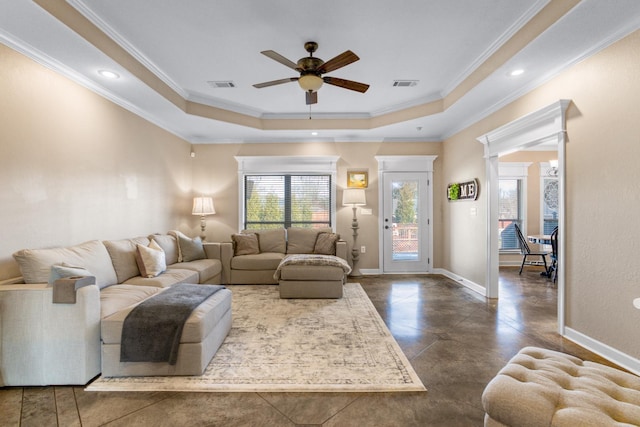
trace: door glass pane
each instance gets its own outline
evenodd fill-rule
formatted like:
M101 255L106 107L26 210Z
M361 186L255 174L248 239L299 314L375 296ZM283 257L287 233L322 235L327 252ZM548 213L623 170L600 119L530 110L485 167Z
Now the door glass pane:
M420 214L419 210L418 195L418 180L399 180L392 183L392 203L393 208L392 235L392 259L395 261L410 261L419 259L419 226L417 220Z

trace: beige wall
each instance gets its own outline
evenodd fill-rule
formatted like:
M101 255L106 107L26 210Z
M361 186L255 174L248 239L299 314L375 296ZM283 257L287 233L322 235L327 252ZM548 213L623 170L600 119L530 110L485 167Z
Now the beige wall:
M233 156L279 156L302 155L333 155L340 156L337 166L337 231L351 248L352 238L351 221L353 213L351 208L342 206L342 191L346 186L346 173L348 169L369 170L369 185L366 190L367 206L374 214L370 216L358 214L359 225L358 246L365 245L368 251L361 255L359 265L360 269L378 269L378 226L378 167L375 155L441 155L441 143L313 143L245 144L195 145L194 150L196 156L193 176L194 191L213 196L217 214L207 218L207 239L214 241L230 241L230 235L240 230L238 207L238 164ZM434 265L438 266L442 237L439 216L441 198L434 198ZM440 178L440 156L434 163L434 180L436 185Z
M166 231L181 225L190 207L191 177L189 144L8 48L0 44L0 280L21 275L10 254L20 249L73 244L88 240L122 238Z
M476 141L476 137L529 113L562 99L569 99L573 101L567 113L568 142L566 148L566 222L566 265L562 267L566 275L566 325L576 331L635 358L640 358L640 342L638 331L640 311L632 307L632 300L640 296L640 273L637 267L640 236L633 222L640 207L637 185L640 175L640 124L636 94L640 93L640 48L640 30L577 65L501 110L444 142L443 155L444 182L477 176L484 183L485 177L481 144ZM485 221L486 201L483 193L478 218L468 216L462 204L444 204L444 267L484 285L486 250Z
M441 267L479 285L484 286L486 265L486 208L485 167L483 157L483 146L475 141L476 131L472 130L462 132L446 140L443 145L443 156L442 169L444 174L440 189L436 188L436 193L443 197L442 210L443 238ZM479 181L479 191L478 200L472 201L465 200L453 201L446 201L446 188L449 183L462 182L470 180L475 178ZM471 214L475 207L475 215Z

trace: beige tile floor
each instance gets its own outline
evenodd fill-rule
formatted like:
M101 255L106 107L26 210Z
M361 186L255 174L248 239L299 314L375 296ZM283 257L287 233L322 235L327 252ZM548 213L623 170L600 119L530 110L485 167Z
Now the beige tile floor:
M420 276L402 275L366 277L359 280L427 388L427 393L253 393L85 392L82 387L30 387L0 388L0 426L15 426L257 426L482 426L484 416L480 398L484 387L502 366L522 347L532 345L563 351L591 360L603 362L599 357L560 337L556 332L557 288L534 269L525 270L520 277L515 269L501 269L501 299L488 301L457 283L441 276Z

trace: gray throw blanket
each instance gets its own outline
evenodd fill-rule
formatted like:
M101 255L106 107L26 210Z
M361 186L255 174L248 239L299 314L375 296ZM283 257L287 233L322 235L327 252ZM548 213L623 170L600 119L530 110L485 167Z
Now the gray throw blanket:
M224 288L224 286L216 285L177 284L137 305L125 318L122 331L120 362L167 362L172 365L176 365L180 341L184 325L193 310L213 294Z

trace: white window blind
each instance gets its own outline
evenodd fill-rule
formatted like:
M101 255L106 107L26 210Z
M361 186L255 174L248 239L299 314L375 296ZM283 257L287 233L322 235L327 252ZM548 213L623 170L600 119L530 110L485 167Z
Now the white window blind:
M318 228L332 227L331 220L332 216L331 175L325 174L306 175L300 174L290 174L272 175L246 174L244 178L244 229L256 229L291 227Z

